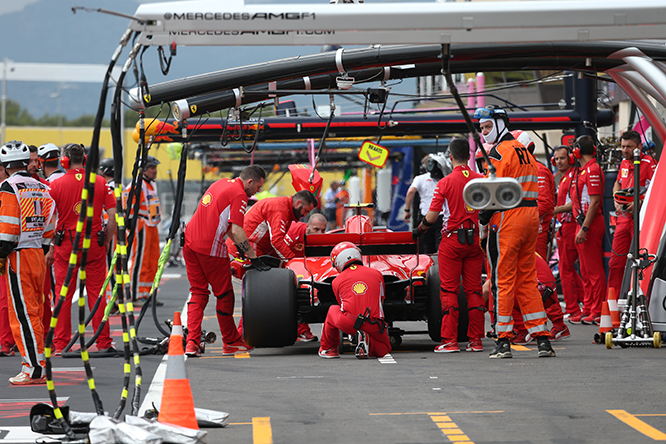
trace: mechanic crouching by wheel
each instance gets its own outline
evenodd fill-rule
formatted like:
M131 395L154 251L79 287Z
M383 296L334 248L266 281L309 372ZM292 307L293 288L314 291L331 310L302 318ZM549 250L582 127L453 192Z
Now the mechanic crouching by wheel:
M191 295L187 310L187 326L188 330L185 354L191 357L199 356L201 352L201 325L205 308L208 302L210 286L216 299L216 313L223 341L223 355L228 356L253 350L243 340L236 327L233 317L235 299L231 279L231 268L225 240L227 234L245 256L249 258L254 268L262 272L269 269L256 255L249 243L243 229L244 217L248 199L261 189L265 179L266 173L261 167L254 165L245 168L237 179L221 179L212 184L203 196L192 218L186 228L183 252L190 288Z
M384 282L382 272L362 265L362 259L360 249L352 243L344 241L336 245L331 252L331 260L334 267L341 273L332 281L332 289L340 305L333 305L329 308L322 331L321 346L318 353L321 358L339 358L338 350L340 338L340 331L350 335L357 334L356 358L365 359L369 357L383 357L391 351L390 341L382 307L382 300L384 296Z
M484 255L479 243L478 212L466 205L463 199L463 189L469 181L483 176L471 170L467 164L469 159L469 142L465 139L457 138L450 141L449 150L453 171L437 183L430 208L418 227L412 232L415 240L432 227L441 212L444 216L442 220L442 239L439 246L438 258L440 282L440 297L443 316L441 334L441 344L434 349L435 353L452 353L460 351L457 340L459 312L458 297L461 279L467 301L469 316L468 334L469 342L466 347L466 351L479 352L483 350L481 338L484 334L484 306L482 294L482 272Z

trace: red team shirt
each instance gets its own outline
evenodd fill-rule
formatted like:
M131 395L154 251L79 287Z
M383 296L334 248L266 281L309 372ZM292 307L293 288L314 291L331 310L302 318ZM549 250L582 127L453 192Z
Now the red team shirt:
M456 166L451 173L439 181L434 191L432 202L430 207L430 211L441 212L443 217L442 222L442 233L447 234L452 231L459 229L465 221L470 220L472 224L471 226L476 226L478 222L478 211L466 205L464 201L461 197L465 186L470 180L477 178L482 178L483 176L473 171L466 165L462 166ZM465 228L470 228L466 224Z
M590 196L595 195L603 196L604 190L604 177L595 159L591 159L584 167L582 167L577 175L577 188L575 185L571 188L572 194L571 198L573 202L573 209L574 217L578 217L581 212L586 216L590 203ZM597 216L603 215L603 203L597 209Z
M304 240L307 227L307 223L301 222L294 222L290 227L285 237L285 241L292 251L295 257L304 257Z
M81 193L85 179L85 168L70 169L65 175L49 184L51 188L50 194L56 202L56 206L58 213L56 232L64 229L75 230L78 221L81 208ZM97 233L102 230L103 210L115 209L116 205L115 198L112 191L107 187L106 182L101 176L96 176L93 205L92 233ZM103 199L98 199L97 196L103 196ZM83 241L83 235L80 240ZM90 245L98 243L94 242Z
M285 260L295 256L286 241L286 235L292 223L295 219L293 212L292 201L292 196L286 196L260 200L260 201L253 205L246 215L244 229L258 257L266 254L277 255L280 259Z
M639 186L644 187L648 187L651 181L657 166L652 157L641 154L639 172ZM621 163L616 182L620 183L620 189L632 188L634 184L634 170L633 159L623 159ZM622 213L619 215L626 217L632 217L632 213Z
M577 167L573 166L561 177L557 194L557 206L565 205L571 201L570 192L572 189L572 180ZM563 223L575 222L574 220L572 212L566 212L557 214L557 220Z
M373 319L384 319L384 314L381 302L384 297L384 285L383 276L381 272L375 269L360 265L351 265L336 277L332 282L332 287L338 301L343 312L350 313L355 316L365 313L367 307L370 307L370 317Z
M186 245L195 252L213 257L228 257L225 241L225 237L233 223L243 228L245 210L247 205L247 196L241 180L237 179L221 179L212 184L202 198L192 218L187 226L186 235Z
M555 203L555 188L553 175L549 168L540 162L536 162L538 173L538 196L537 203L539 212L539 216L542 220L542 225L549 225L550 221L552 220Z

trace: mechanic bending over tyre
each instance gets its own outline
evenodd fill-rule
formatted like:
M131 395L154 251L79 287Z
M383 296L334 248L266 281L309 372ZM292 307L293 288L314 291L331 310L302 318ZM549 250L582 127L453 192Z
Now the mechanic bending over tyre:
M345 241L336 245L331 252L331 262L340 273L332 282L332 288L339 305L330 305L322 331L321 345L318 353L321 358L339 358L340 331L350 335L357 335L355 354L358 359L366 359L370 357L383 357L391 351L391 347L381 301L385 295L383 274L378 270L363 266L361 252L357 246L350 242Z
M235 324L233 317L235 298L232 285L230 263L225 238L226 234L236 244L239 252L251 260L252 267L262 272L270 269L255 253L243 229L245 212L248 198L259 192L267 175L261 167L255 165L246 167L237 179L221 179L213 183L202 197L193 216L185 230L183 252L191 294L187 309L187 330L186 356L195 357L200 356L201 327L204 311L209 299L209 284L216 299L216 314L223 342L223 355L232 355L236 353L249 352L252 348L245 344Z
M285 262L295 256L287 240L287 234L293 222L298 221L312 211L317 204L317 198L308 190L300 190L292 196L282 196L263 199L252 206L245 216L243 228L249 242L259 258L265 255L272 256L271 264ZM298 324L298 340L308 342L318 339L311 332L308 324ZM231 256L242 259L241 251L236 247L232 239L227 239L227 248ZM242 335L242 317L238 329Z
M488 156L496 170L497 177L508 177L516 179L521 185L523 190L523 200L517 207L501 211L482 210L479 215L480 223L488 226L487 250L491 271L491 292L494 304L494 329L499 336L490 358L512 358L510 340L513 334L513 316L514 297L518 300L527 331L538 340L538 357L554 357L555 353L548 339L550 334L546 327L547 319L542 300L538 291L535 255L539 226L539 218L537 205L538 189L538 172L535 159L529 151L508 132L509 120L505 110L489 106L475 110L474 118L479 120L481 133L486 142L493 145Z
M458 295L462 276L462 285L466 296L469 316L468 334L469 342L466 347L466 351L479 352L483 350L481 339L484 335L484 305L482 295L482 272L484 255L479 243L478 212L466 205L463 199L463 190L468 181L483 177L469 168L469 144L466 138L454 138L449 145L449 156L454 170L436 184L430 208L417 228L412 231L415 240L428 231L442 212L442 238L439 245L438 258L440 282L440 294L442 313L441 344L434 349L435 353L452 353L461 351L457 342L459 311Z

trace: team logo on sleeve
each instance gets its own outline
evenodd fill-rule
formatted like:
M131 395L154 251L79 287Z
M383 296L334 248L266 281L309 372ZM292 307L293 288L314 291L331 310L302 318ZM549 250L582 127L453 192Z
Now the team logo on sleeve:
M364 282L360 281L355 283L352 287L352 291L357 295L361 295L365 294L368 288L367 284Z
M211 193L207 193L202 197L201 204L204 206L208 206L212 202L213 198Z
M81 202L79 201L74 205L73 210L76 215L80 215L81 211Z
M469 171L465 170L463 170L462 173L467 179L469 176Z
M83 174L79 173L76 173L75 176L77 181L81 181L83 177Z

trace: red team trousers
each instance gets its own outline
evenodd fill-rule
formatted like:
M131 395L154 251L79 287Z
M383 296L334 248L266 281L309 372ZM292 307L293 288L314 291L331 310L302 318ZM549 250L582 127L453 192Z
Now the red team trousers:
M354 335L357 331L354 327L357 317L351 313L342 311L339 305L332 305L329 309L327 315L322 331L321 348L325 350L338 348L340 341L340 330L349 335ZM371 323L366 321L360 329L369 335L370 339L369 344L369 356L374 357L383 357L391 351L391 347L387 329L382 329L379 324Z
M557 236L559 260L559 271L563 295L566 306L566 312L571 316L578 316L581 312L579 302L584 302L584 286L582 278L575 269L574 265L578 257L578 252L575 242L575 237L578 225L574 222L563 222Z
M441 281L440 294L443 317L441 331L442 343L451 342L457 342L459 311L458 296L462 276L462 285L467 301L469 316L468 330L467 334L470 340L484 337L484 303L482 293L482 284L480 278L482 274L484 254L479 244L478 232L475 236L473 245L463 245L458 241L457 232L450 235L443 235L439 247L438 256L440 283Z
M106 258L106 249L96 244L98 239L94 238L88 251L86 267L86 280L85 284L89 310L93 307L98 297L107 273ZM77 265L74 270L67 294L60 311L53 341L55 350L62 351L71 340L71 314L72 296L77 289L76 280L78 274L79 266ZM68 269L72 246L69 236L65 235L61 245L56 247L54 253L54 268L56 280L56 293L59 297ZM96 343L99 350L106 350L112 346L112 341L110 335L109 324L107 323L97 339ZM103 318L106 305L105 297L103 296L92 320L93 327L96 331ZM80 248L78 254L78 262L82 257Z
M226 257L213 257L206 254L201 254L192 250L186 245L183 249L183 256L185 260L191 295L187 310L188 318L188 334L187 341L199 344L201 340L201 326L205 308L208 302L210 293L208 286L210 284L213 294L217 299L216 304L216 314L224 344L236 343L242 339L237 329L233 318L235 297L231 280L230 260Z

